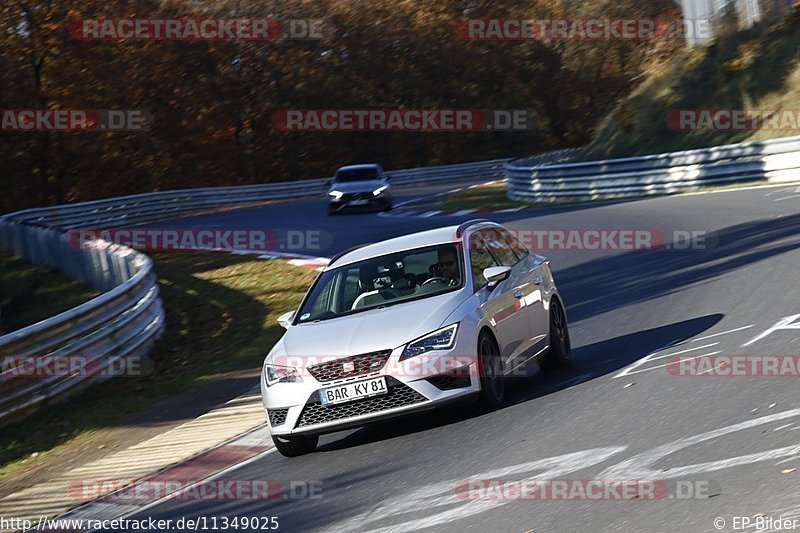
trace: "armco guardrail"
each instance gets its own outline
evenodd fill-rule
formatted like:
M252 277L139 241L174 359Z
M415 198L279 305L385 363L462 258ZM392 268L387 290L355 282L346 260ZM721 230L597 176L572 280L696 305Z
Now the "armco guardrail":
M534 161L511 161L505 164L504 172L508 182L508 197L513 200L531 202L567 202L625 198L684 192L714 185L762 181L779 182L800 180L800 136L761 141L754 141L708 148L644 156L597 161L556 164L544 164Z
M107 292L71 310L25 328L0 337L0 357L29 355L41 357L42 366L46 369L48 360L64 356L80 356L96 362L92 366L93 374L87 372L70 375L47 375L34 378L16 375L12 369L0 375L0 425L19 419L50 403L64 398L87 384L119 359L142 358L163 329L164 315L151 260L135 250L98 241L89 249L78 249L66 239L65 231L84 228L101 229L148 223L206 209L269 200L323 194L328 178L247 186L166 191L59 206L24 210L0 217L0 247L13 252L34 263L49 265ZM507 159L403 170L388 173L393 183L398 185L468 178L491 179L499 175Z
M14 220L28 224L65 230L83 228L110 228L125 225L143 224L171 218L179 214L206 209L253 202L323 194L329 178L292 182L283 182L246 186L191 189L149 193L53 207L29 209L11 214ZM471 163L402 170L387 173L394 185L405 185L423 182L429 183L464 178L490 179L499 175L507 158Z
M155 277L151 271L152 261L145 255L125 247L107 246L97 240L89 250L78 250L67 242L65 235L57 231L0 219L0 245L32 262L52 265L107 292L75 308L35 324L0 337L0 357L35 356L38 364L35 371L7 367L0 377L0 424L5 424L21 418L48 404L66 397L91 381L107 374L106 369L120 359L140 361L162 330L164 317ZM70 375L49 363L61 357L70 357L88 364Z

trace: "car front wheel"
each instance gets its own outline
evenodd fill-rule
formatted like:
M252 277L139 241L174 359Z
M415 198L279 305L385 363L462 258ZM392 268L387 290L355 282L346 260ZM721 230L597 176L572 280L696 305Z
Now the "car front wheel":
M568 327L565 314L563 308L558 300L553 299L550 308L550 348L542 363L542 368L548 370L569 365L571 357L571 348Z
M494 408L499 406L503 403L505 390L505 382L499 350L495 341L490 334L484 332L480 335L478 343L478 351L481 389L480 394L482 402L489 407Z
M308 436L297 436L283 437L273 435L272 439L277 450L285 457L294 457L310 453L316 449L319 439L318 435Z

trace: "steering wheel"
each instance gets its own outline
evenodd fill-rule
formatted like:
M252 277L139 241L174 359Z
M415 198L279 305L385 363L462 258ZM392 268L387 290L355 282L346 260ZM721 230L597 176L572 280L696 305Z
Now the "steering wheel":
M435 276L428 279L421 284L421 286L424 286L430 283L435 282L446 284L449 284L449 281L445 278L441 276Z
M357 309L359 304L367 297L377 294L383 295L385 300L402 296L396 289L390 288L382 288L380 289L367 292L360 294L353 303L351 307L351 311ZM390 298L386 298L383 293L388 293L390 296Z

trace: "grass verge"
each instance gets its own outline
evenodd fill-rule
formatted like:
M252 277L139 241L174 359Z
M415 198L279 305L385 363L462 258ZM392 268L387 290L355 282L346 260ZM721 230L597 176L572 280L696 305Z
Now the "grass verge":
M14 331L61 313L87 301L98 295L98 291L89 285L72 279L56 270L45 266L34 265L6 251L0 251L0 335Z
M571 205L589 202L565 202L556 204L547 202L535 202L527 203L514 201L507 198L505 181L486 185L481 185L456 192L446 196L441 203L442 208L449 210L476 209L500 210L505 209L526 209L538 207L547 207Z
M465 209L487 209L496 210L528 207L528 204L517 202L510 200L506 197L506 183L500 182L465 189L445 196L441 203L442 208L453 211Z
M40 460L50 452L87 434L112 425L123 417L165 398L184 392L224 372L258 368L269 349L279 339L283 330L276 322L277 316L296 307L315 276L313 271L292 266L280 260L264 260L220 253L196 252L174 252L150 255L154 260L167 319L165 332L149 355L155 368L148 376L137 378L116 378L93 386L68 402L50 407L17 424L3 428L0 443L0 477Z
M800 43L800 8L796 8L791 15L777 22L762 22L749 29L724 31L707 46L700 46L680 52L666 64L652 71L647 78L600 126L594 139L580 154L579 160L603 159L707 147L724 144L794 135L800 134L800 127L790 121L785 129L715 131L711 130L678 131L668 128L666 118L669 111L684 109L736 109L771 111L800 109L800 64L797 53Z

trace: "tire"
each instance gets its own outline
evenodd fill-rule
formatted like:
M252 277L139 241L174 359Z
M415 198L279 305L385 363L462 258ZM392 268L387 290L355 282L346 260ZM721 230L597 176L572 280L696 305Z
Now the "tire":
M563 308L558 300L554 298L551 300L550 315L550 348L541 363L542 369L549 370L567 366L570 364L571 356L571 345L566 317Z
M277 450L285 457L295 457L307 454L312 452L316 449L319 439L319 435L304 436L280 437L273 435L272 439Z
M481 390L480 393L480 398L483 404L491 408L496 408L503 404L505 391L505 378L502 371L502 362L497 344L492 336L485 332L480 334L478 342L478 352Z

